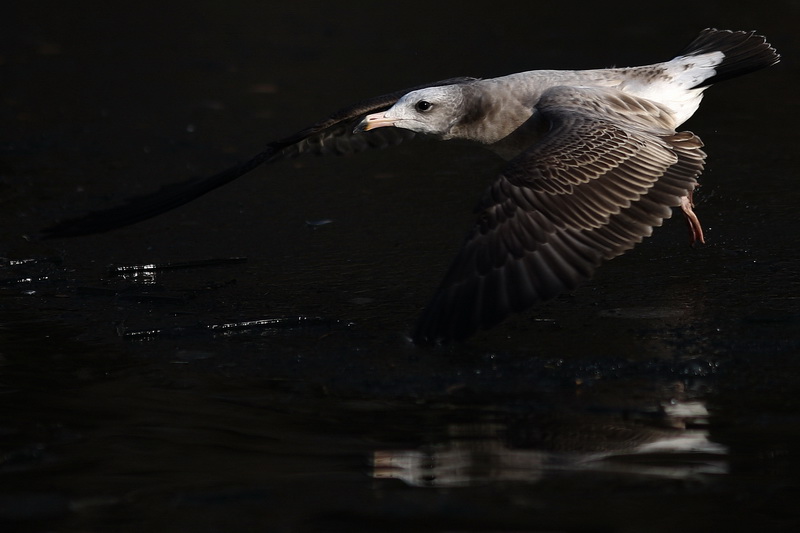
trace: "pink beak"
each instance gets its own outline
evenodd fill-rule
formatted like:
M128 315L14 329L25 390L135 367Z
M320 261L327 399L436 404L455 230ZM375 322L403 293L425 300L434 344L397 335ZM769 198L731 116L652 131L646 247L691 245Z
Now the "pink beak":
M368 131L376 128L393 126L397 120L385 117L385 111L368 115L360 122L356 128L356 131Z

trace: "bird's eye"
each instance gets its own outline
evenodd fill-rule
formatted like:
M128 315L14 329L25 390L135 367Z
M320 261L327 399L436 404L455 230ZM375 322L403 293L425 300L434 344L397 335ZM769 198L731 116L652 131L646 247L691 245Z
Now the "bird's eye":
M416 110L423 112L427 111L431 109L432 105L431 103L425 100L419 100L421 101L417 102L415 106Z

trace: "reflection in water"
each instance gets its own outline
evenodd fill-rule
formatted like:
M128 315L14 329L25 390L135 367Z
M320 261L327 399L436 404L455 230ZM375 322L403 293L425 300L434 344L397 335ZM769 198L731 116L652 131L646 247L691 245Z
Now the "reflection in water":
M500 481L520 481L534 484L550 473L570 471L613 472L674 478L727 473L727 448L710 440L706 429L708 412L702 402L676 402L664 407L659 427L647 427L640 422L617 419L601 425L566 425L557 429L531 426L532 422L525 423L525 427L513 427L497 424L452 425L448 427L449 441L430 445L417 450L379 450L372 454L372 477L379 479L399 479L412 486L425 487L447 487L476 485ZM509 438L522 433L528 438Z

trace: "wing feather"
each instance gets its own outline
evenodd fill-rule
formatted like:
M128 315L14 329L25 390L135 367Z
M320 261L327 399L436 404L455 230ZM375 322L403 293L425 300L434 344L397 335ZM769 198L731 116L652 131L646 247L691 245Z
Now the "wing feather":
M413 335L415 342L422 343L463 339L479 328L491 327L511 313L523 310L574 288L591 277L599 264L629 250L670 217L675 206L694 189L705 160L700 139L688 132L674 133L671 115L657 104L609 89L564 87L549 90L540 98L536 112L551 125L548 133L510 163L488 189L479 207L478 219L428 307L424 310Z
M366 132L355 133L354 128L365 115L387 109L406 93L421 88L465 82L474 78L453 78L376 97L341 109L329 117L291 135L271 143L259 154L226 170L210 176L168 185L153 193L133 198L118 206L106 210L96 211L81 217L64 221L42 231L40 238L56 238L77 236L104 232L136 223L148 219L185 204L244 175L260 165L307 153L322 155L347 155L373 148L384 148L395 145L414 137L413 132L396 128L387 128Z

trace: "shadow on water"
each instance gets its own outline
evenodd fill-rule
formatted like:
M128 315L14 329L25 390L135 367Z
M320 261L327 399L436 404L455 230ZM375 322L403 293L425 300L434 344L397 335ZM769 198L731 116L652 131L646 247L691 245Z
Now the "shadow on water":
M0 144L0 524L16 531L711 531L726 530L793 531L798 519L800 321L794 90L797 71L790 37L798 9L787 3L755 18L749 6L676 14L655 23L644 13L624 22L612 8L567 26L543 25L535 36L523 17L470 15L471 3L459 3L464 25L442 30L446 2L430 8L429 18L311 3L278 7L254 3L151 6L118 8L97 2L91 17L46 3L12 10L2 37L3 119L10 125ZM347 159L301 159L274 166L171 214L117 232L63 241L31 242L21 237L61 219L158 188L165 180L208 173L249 155L264 143L359 97L452 75L493 75L530 68L598 66L663 59L704 26L758 27L785 57L780 67L712 90L690 126L706 143L710 161L696 200L711 244L690 249L682 220L672 220L631 253L604 266L587 286L457 346L419 349L404 338L471 221L470 210L495 159L457 147L418 144ZM362 31L388 19L413 29L414 35ZM562 21L566 7L541 7L537 16ZM483 41L461 35L479 27L487 31Z

